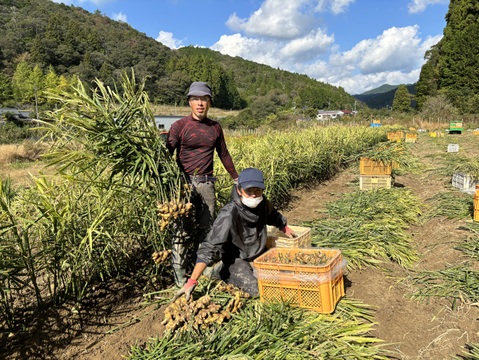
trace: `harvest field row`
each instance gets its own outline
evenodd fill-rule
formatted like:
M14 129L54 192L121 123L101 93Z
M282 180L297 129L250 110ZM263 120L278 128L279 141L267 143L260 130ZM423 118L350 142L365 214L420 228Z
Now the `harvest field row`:
M151 304L162 306L169 302L172 289L171 269L166 261L151 262L151 254L164 254L170 247L168 225L163 232L158 225L158 205L188 197L175 163L167 154L154 125L143 120L152 118L148 101L134 83L125 78L123 98L100 86L101 93L91 98L79 83L76 93L63 98L64 107L51 115L57 122L45 126L51 141L43 161L51 166L49 176L36 176L28 186L18 186L3 178L0 195L1 213L0 312L4 320L0 339L5 358L14 359L24 350L31 354L37 350L25 341L39 325L39 311L72 303L80 321L93 309L86 309L84 304L103 284L126 274L134 273L146 280L143 290L145 299ZM389 340L375 335L375 312L368 303L349 295L340 301L333 315L324 315L283 304L263 304L254 298L235 300L235 293L218 292L218 288L205 279L197 289L197 297L206 295L227 308L230 301L235 301L235 312L228 321L201 331L186 326L186 331L169 333L165 327L154 333L145 334L142 344L151 336L159 338L143 346L135 345L121 354L132 359L162 358L205 359L231 358L258 359L328 358L383 359L398 355ZM423 255L411 236L411 229L431 219L454 217L470 220L471 197L458 196L458 191L442 184L444 191L424 199L411 188L398 186L382 191L358 191L356 182L335 202L328 204L324 214L304 223L312 228L313 246L341 249L351 276L365 269L386 269L392 266L404 271L416 297L437 297L467 306L478 301L476 266L477 230L474 223L462 224L469 240L457 249L468 263L461 268L443 267L432 272L413 271ZM460 137L461 153L451 154L444 152L450 137L435 139L421 133L420 141L428 144L429 153L425 159L414 153L418 144L392 143L385 139L390 127L334 126L227 138L229 148L238 170L252 166L264 170L268 197L283 210L292 202L291 191L324 183L357 166L360 156L392 156L397 165L396 179L430 174L447 178L459 165L472 167L477 156L477 140L470 133ZM217 167L219 207L228 199L232 184L221 167ZM472 337L459 344L476 343ZM467 271L467 282L460 281ZM425 199L430 201L430 206L424 206Z

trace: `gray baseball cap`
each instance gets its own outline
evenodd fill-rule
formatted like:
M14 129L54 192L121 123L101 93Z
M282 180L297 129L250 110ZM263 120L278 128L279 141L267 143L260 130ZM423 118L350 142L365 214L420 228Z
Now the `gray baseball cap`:
M194 96L208 96L212 99L212 93L211 88L207 83L203 82L193 82L190 87L188 92L187 97Z

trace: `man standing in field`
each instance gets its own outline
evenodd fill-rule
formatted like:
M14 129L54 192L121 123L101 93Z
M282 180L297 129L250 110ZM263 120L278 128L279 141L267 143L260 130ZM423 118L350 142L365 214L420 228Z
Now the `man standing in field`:
M191 114L173 123L169 131L167 139L167 147L172 155L176 151L176 157L178 165L192 186L192 201L195 213L193 217L196 221L198 232L194 238L192 231L194 227L189 218L182 218L176 223L172 241L172 262L176 285L182 287L187 280L186 275L188 255L192 256L199 242L203 240L210 229L214 219L215 201L215 192L213 172L214 168L213 163L215 151L227 171L236 183L238 175L227 148L222 128L218 122L212 120L207 117L209 108L212 102L212 95L211 88L206 82L192 82L187 95L188 102L191 109ZM188 247L194 247L192 254L188 254Z

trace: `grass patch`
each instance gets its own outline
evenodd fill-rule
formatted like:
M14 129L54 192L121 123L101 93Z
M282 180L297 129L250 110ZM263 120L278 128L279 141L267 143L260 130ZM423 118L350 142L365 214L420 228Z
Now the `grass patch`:
M382 340L372 337L369 333L373 328L373 323L361 318L361 314L370 310L362 304L345 299L338 305L338 311L332 315L324 315L298 308L294 308L285 303L263 304L255 299L250 299L239 313L234 315L226 324L202 331L166 332L163 336L153 340L145 345L132 347L128 359L132 360L147 359L259 359L337 359L341 358L358 359L387 359L387 351L383 349L384 344Z
M367 191L358 191L345 195L337 201L326 205L330 219L318 219L304 224L312 228L312 245L319 247L340 249L342 253L348 262L348 268L357 269L367 266L377 266L384 261L392 261L406 268L411 268L419 258L417 251L413 244L412 240L406 231L411 224L417 223L420 213L420 202L406 189L378 189Z
M470 232L466 241L457 246L456 249L462 252L464 256L461 262L441 270L435 271L421 271L414 273L411 277L412 282L416 285L417 289L413 294L413 298L426 299L433 297L439 297L452 299L452 307L455 308L458 302L475 303L479 302L479 270L477 270L479 258L477 254L479 247L479 223L472 222L460 228Z
M191 113L191 108L188 106L183 106L161 105L151 105L152 113L156 115L165 115L186 116ZM235 116L240 112L236 110L228 110L211 107L208 111L208 117L213 119L217 119L228 116Z
M464 219L471 218L473 209L473 198L471 195L463 193L458 190L453 191L443 191L436 194L431 198L425 201L429 206L425 215L426 219L430 219L436 217L445 217L451 219Z
M29 140L25 140L20 144L4 144L0 145L0 164L8 164L22 162L30 162L39 160L41 155L45 152L47 146L43 143Z

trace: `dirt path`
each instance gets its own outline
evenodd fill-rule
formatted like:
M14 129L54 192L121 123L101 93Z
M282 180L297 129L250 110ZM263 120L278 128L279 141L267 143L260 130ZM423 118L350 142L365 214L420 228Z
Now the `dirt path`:
M465 343L479 343L478 307L461 304L452 310L450 301L432 298L429 302L410 300L411 286L407 281L397 281L408 276L404 269L394 265L388 265L386 269L367 269L347 273L346 297L355 298L374 306L376 310L375 320L377 324L373 335L392 345L387 348L393 351L396 359L410 360L415 359L449 359L460 354ZM55 359L98 360L121 359L133 345L145 343L160 330L161 312L155 305L143 305L142 293L136 288L116 283L109 289L91 301L90 315L87 322L79 323L77 316L67 308L59 312L57 319L52 319L39 328L35 339L7 359ZM458 253L453 246L463 240L466 234L458 228L467 220L450 220L442 218L435 218L409 230L422 256L416 268L434 270L458 262ZM284 213L292 225L320 217L326 203L340 198L342 194L358 189L358 169L351 168L332 179L313 188L298 190L293 193L294 201ZM413 151L426 166L421 174L409 174L396 177L395 185L407 187L423 202L438 192L450 189L450 178L437 173L437 155L446 150L449 139L432 140L422 134L418 143L413 144ZM463 147L472 154L479 149L479 136L476 141ZM453 138L454 142L467 138L465 134L462 138ZM64 329L56 333L51 333L54 328ZM102 304L110 304L105 308Z
M388 348L396 352L395 358L404 360L435 359L448 359L460 353L466 343L477 342L479 338L478 312L476 307L462 305L457 309L451 310L451 302L443 299L432 299L426 302L413 300L408 296L413 292L406 283L397 281L406 277L407 273L398 266L388 265L386 269L376 269L368 268L361 271L348 272L347 277L348 284L345 296L358 299L376 308L375 320L377 324L374 336L394 345ZM457 262L460 254L452 247L464 239L465 234L458 228L467 221L450 220L442 218L435 218L412 228L410 232L422 256L417 265L417 269L438 270ZM331 180L313 189L307 189L296 193L298 199L294 204L304 204L300 207L295 206L285 213L291 223L318 218L319 211L323 209L326 202L337 200L343 193L357 189L358 169L350 169ZM434 174L434 171L427 171L421 174L397 176L395 180L395 186L404 186L411 190L420 200L425 201L440 191L450 189L450 179ZM427 156L431 151L427 142L414 144L414 153L419 155L427 166L434 169L434 165Z

